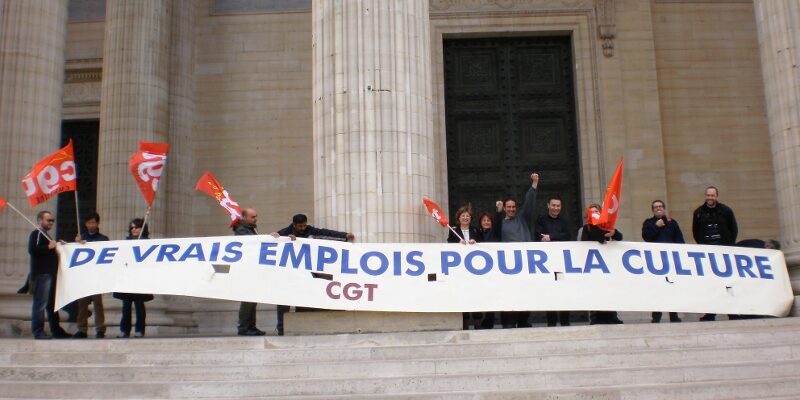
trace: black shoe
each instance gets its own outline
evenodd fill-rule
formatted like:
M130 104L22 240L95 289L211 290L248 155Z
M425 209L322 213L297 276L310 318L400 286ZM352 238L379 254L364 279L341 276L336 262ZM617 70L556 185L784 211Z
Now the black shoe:
M61 339L72 338L72 335L71 335L64 330L63 329L59 329L54 332L52 332L52 337L56 339Z
M130 338L130 333L126 333L122 332L116 337L119 338Z
M716 317L716 315L714 314L705 314L698 320L701 321L715 321Z
M105 338L105 333L103 332L97 332L95 337L98 339L102 339Z
M529 328L533 326L530 323L526 322L522 323L518 323L518 327L521 328Z
M238 335L243 336L261 336L265 335L265 332L261 331L256 328L250 328L246 330L242 330L238 331Z
M84 332L79 331L72 335L72 338L77 339L83 339L87 338L87 334Z
M552 322L553 323L549 322L547 323L547 327L555 327L556 325L556 323Z
M562 321L561 326L571 326L571 323L569 322L563 322Z
M651 323L660 323L660 320L653 319L652 318Z
M43 334L35 335L34 338L36 340L49 340L53 338L49 335L42 333Z
M679 323L683 321L679 318L675 318L677 319L670 319L670 322L673 323Z
M608 322L608 324L624 324L624 322L618 318L613 318L615 319L610 319Z

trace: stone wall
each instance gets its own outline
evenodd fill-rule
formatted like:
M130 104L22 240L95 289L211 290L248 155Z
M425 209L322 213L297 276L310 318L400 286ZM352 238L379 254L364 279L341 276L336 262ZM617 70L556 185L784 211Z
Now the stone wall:
M752 3L657 2L653 3L653 21L666 172L669 208L682 225L689 242L691 237L691 212L703 203L705 186L714 185L720 189L720 201L734 208L739 225L739 238L779 238L778 215L776 208L774 176L767 121L757 33Z
M310 223L314 224L313 205L311 34L311 12L226 15L209 15L210 2L199 2L196 20L195 114L194 130L195 170L193 175L199 178L206 170L211 172L242 207L255 207L259 213L259 231L266 233L286 227L295 213L308 213ZM194 197L193 218L195 236L230 235L228 215L210 198L199 193Z

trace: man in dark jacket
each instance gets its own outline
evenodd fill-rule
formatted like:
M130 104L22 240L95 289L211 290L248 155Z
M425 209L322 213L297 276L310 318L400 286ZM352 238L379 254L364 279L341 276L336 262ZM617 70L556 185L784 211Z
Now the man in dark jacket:
M736 243L736 239L738 234L738 227L735 216L731 208L723 204L718 202L718 189L713 186L708 186L705 192L705 203L694 211L692 228L694 240L699 244L714 245L723 245L732 246ZM717 315L709 313L700 318L701 321L714 321Z
M71 337L60 325L59 317L54 307L56 280L59 263L59 257L56 251L56 242L45 234L53 227L55 220L53 214L48 211L42 211L37 214L37 224L39 228L31 232L28 243L28 252L30 256L30 277L33 294L32 316L31 321L32 332L35 339L50 339L51 337L44 332L44 317L46 312L49 326L52 337L61 339Z
M285 236L290 237L292 241L298 238L308 238L312 237L320 239L328 239L349 241L354 239L354 235L351 233L318 228L309 225L307 216L303 214L298 214L293 216L292 223L288 226L278 231L274 236ZM283 335L284 331L284 314L290 310L290 306L286 305L277 305L277 329L278 335ZM298 307L298 311L307 311L311 309L303 309Z
M548 201L548 214L539 216L536 221L535 230L535 240L541 242L546 242L569 241L573 240L572 233L573 229L570 228L568 222L560 217L562 205L562 199L558 196L552 196ZM562 326L570 326L570 311L547 311L546 316L548 326L555 326L560 322Z
M517 202L513 199L507 199L504 201L497 201L496 206L496 212L493 224L493 227L498 235L501 242L528 242L532 241L530 226L533 224L533 215L535 208L537 190L539 179L539 174L534 172L530 175L532 182L531 186L527 192L519 214L518 216ZM531 313L527 311L506 311L501 313L501 322L504 328L525 327L532 327L528 320Z
M685 243L683 235L677 221L667 216L664 202L660 200L656 200L651 203L651 209L653 213L653 217L647 219L643 222L642 231L642 237L646 242L665 243ZM652 312L652 323L659 323L662 316L662 312ZM677 312L669 312L670 322L681 322Z
M80 299L77 303L77 322L78 330L73 336L73 338L86 338L88 330L89 303L93 303L93 309L95 320L95 324L96 338L104 338L106 330L104 315L104 310L102 298L102 294L98 294ZM82 243L104 241L109 241L109 238L99 232L100 215L93 211L84 217L85 231L76 238L76 242Z
M245 336L260 336L265 335L265 331L259 330L256 326L256 309L257 303L249 302L241 302L239 311L238 330L238 335ZM252 208L247 208L242 211L242 218L233 226L234 235L258 235L257 226L257 211Z

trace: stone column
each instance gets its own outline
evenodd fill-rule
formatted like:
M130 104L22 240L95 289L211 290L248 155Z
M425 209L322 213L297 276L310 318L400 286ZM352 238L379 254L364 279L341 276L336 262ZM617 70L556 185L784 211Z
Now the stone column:
M773 161L776 186L782 248L785 253L794 291L800 294L800 70L798 66L800 54L800 3L795 0L756 0L754 4L759 43Z
M354 232L358 241L381 242L424 242L433 240L434 222L427 220L421 200L423 195L431 195L434 174L428 0L350 0L346 1L314 1L312 7L314 176L315 214L312 223L317 226Z
M101 97L97 200L104 231L113 237L119 237L126 233L129 219L143 216L147 206L128 169L129 158L137 151L139 141L167 142L169 125L170 27L170 0L107 0L106 10ZM164 221L168 202L162 185L156 198L149 221L151 237L164 237L166 228Z
M163 232L167 237L187 237L193 235L191 222L192 218L191 206L195 183L200 176L191 176L194 170L192 151L192 129L194 105L194 34L195 14L193 2L176 2L172 6L169 69L169 130L168 135L170 150L164 183L161 189L166 191L162 193L168 201L160 204L168 210L166 218L166 226Z
M65 44L67 17L67 0L0 0L0 195L30 217L40 210L48 209L55 212L56 200L51 200L32 211L29 207L20 182L36 161L57 149L60 143L61 112L65 62ZM27 238L33 227L7 207L0 214L0 302L0 319L30 319L30 297L16 295L16 290L23 284L29 268L29 257L27 253Z

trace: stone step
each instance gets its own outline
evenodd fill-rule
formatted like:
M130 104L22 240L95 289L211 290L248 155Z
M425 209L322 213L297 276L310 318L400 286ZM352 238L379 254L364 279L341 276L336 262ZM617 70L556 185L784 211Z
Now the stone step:
M40 346L38 342L33 343L33 351L23 351L31 343L7 346L21 351L0 353L0 365L156 365L165 366L188 365L229 365L279 363L310 363L377 360L442 359L476 357L513 357L521 354L550 355L661 349L690 349L747 347L761 344L792 345L800 341L797 328L786 327L769 330L731 331L712 331L705 333L652 336L623 336L616 338L605 338L601 335L560 335L557 340L505 341L449 341L420 345L403 345L398 341L393 345L369 347L275 348L263 349L264 339L232 338L230 348L224 346L225 338L201 339L188 339L193 345L182 344L180 339L85 341L52 341ZM584 327L583 330L595 330L595 327Z
M154 382L172 381L237 380L328 378L367 378L394 377L419 374L452 375L475 373L492 374L566 370L580 368L638 367L643 368L712 364L800 360L800 338L795 345L772 345L710 349L634 350L609 353L602 352L575 354L538 355L521 353L516 356L438 359L385 360L350 362L329 362L215 365L174 365L169 368L169 374L164 374L163 369L141 364L132 365L118 364L55 366L25 366L19 365L0 367L0 381L35 381L39 380L73 382L149 381Z
M781 392L759 386L758 391L750 391L747 395L751 397L759 395L790 395L800 389L796 372L800 366L799 360L722 364L709 364L683 367L578 369L558 371L491 374L426 375L398 377L337 379L260 380L215 381L211 379L201 382L131 382L86 384L82 382L4 382L2 396L15 397L63 398L68 399L93 397L108 398L187 398L292 396L299 395L366 395L405 394L440 392L466 392L523 390L542 391L574 390L578 388L605 390L620 393L620 387L634 383L638 386L628 386L629 395L621 398L670 398L693 399L744 397L743 386L731 384L738 381L764 379L774 386L789 387L792 391ZM698 384L677 392L676 386L689 383ZM708 387L715 388L714 396L709 398Z

